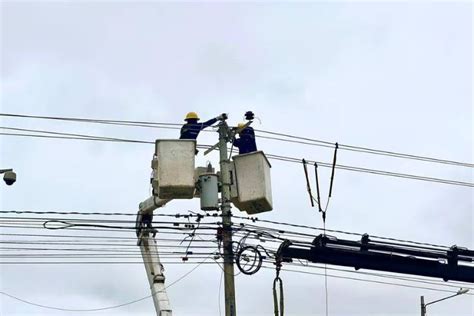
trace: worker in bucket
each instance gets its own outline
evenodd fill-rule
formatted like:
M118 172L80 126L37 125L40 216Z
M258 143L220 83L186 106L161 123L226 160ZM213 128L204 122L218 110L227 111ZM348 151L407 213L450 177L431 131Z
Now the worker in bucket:
M188 112L185 118L186 123L182 126L180 134L180 139L189 139L196 140L201 130L214 124L219 120L226 120L228 114L224 113L203 123L197 122L200 120L196 112Z
M244 154L257 151L257 149L254 130L252 127L248 126L247 127L245 123L239 123L237 127L237 131L239 135L239 138L234 138L233 143L233 145L239 149L239 154Z

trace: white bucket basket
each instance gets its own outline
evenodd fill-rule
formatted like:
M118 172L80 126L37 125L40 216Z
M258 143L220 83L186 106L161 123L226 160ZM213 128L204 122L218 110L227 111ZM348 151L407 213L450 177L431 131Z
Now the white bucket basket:
M262 151L257 151L251 153L234 156L231 173L232 180L231 191L232 201L237 208L250 214L256 214L273 210L272 202L271 181L270 170L271 166L266 157Z
M193 198L195 189L195 177L194 179L196 140L156 140L156 144L155 148L157 160L157 166L153 181L154 195L162 199L189 199Z

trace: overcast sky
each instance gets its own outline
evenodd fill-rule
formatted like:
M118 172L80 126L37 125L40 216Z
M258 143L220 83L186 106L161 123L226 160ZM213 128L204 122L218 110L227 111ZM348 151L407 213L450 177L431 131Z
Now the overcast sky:
M88 1L75 2L1 1L1 112L39 115L68 116L181 123L187 111L197 111L203 120L227 111L230 124L241 122L244 111L253 110L260 120L255 122L256 128L343 143L467 162L473 162L472 49L472 4L468 2L358 3L354 2L250 3L183 3ZM1 210L136 211L138 203L149 196L149 163L154 146L9 137L1 136L0 168L14 167L19 181L12 187L0 186ZM337 170L328 218L328 228L448 245L474 247L472 188L416 181ZM0 265L0 290L40 304L72 308L91 308L119 304L150 294L143 265L112 266ZM418 315L420 294L429 301L444 297L445 293L329 278L329 315ZM320 215L310 207L301 165L272 160L273 210L260 218L322 226ZM220 271L216 265L201 267L168 291L175 315L219 315L217 302ZM473 182L472 169L340 151L337 162L349 165ZM284 273L286 315L324 315L324 277ZM177 130L156 130L1 118L1 125L151 140L178 137ZM244 316L271 315L273 311L272 293L273 271L261 271L253 276L238 275L236 284L238 314ZM258 147L268 153L330 162L333 154L331 149L257 139ZM429 307L429 315L474 315L473 296L464 295ZM53 312L0 297L1 315L70 315L64 312ZM92 313L96 315L153 315L153 302L149 299L121 309ZM188 209L199 210L199 201L173 201L162 211L173 213ZM165 266L168 283L178 278L193 266ZM198 143L211 144L217 142L217 134L203 133ZM217 166L217 156L203 157L201 152L196 161L202 165L209 159ZM330 170L321 170L321 178L329 180ZM325 196L328 185L323 180Z

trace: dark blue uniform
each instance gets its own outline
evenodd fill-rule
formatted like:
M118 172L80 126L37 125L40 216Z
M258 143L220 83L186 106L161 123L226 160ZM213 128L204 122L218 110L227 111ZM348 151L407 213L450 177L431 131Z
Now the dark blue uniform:
M237 139L234 139L233 143L238 149L239 147L239 154L244 154L257 151L257 147L256 145L254 129L251 127L246 127L246 128L242 130L239 135L241 137Z
M201 130L212 125L217 122L218 118L214 118L202 123L197 123L199 122L195 119L191 119L187 120L187 123L182 126L180 135L180 139L191 139L196 140Z

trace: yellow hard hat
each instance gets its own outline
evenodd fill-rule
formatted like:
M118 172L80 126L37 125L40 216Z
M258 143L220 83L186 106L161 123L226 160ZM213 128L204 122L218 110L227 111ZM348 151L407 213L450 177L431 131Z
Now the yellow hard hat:
M237 126L239 129L244 127L246 124L244 123L238 123L238 126Z
M194 119L199 120L199 118L196 112L191 112L187 113L187 114L185 118L185 120Z

